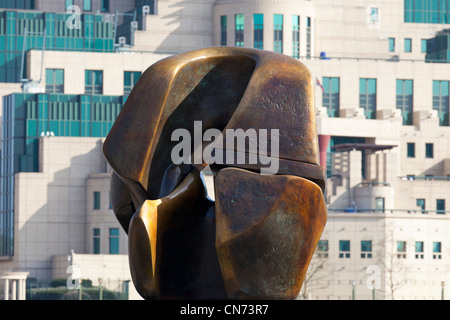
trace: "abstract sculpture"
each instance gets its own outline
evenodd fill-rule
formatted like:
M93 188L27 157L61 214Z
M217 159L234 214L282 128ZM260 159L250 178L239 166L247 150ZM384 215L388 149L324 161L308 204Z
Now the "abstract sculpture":
M231 47L220 47L197 50L175 55L155 63L143 73L128 98L104 144L104 155L114 172L111 179L111 197L114 213L128 235L130 271L137 291L146 299L293 299L298 295L309 264L327 219L327 211L323 195L325 184L323 169L319 164L312 76L307 68L298 61L281 54L266 51ZM268 129L279 134L269 138L270 151L262 148L261 139L254 145L230 148L229 140L224 143L232 129L263 134ZM195 138L187 141L193 153L173 159L181 140L174 139L174 132L180 128ZM209 199L200 171L209 164L214 176L215 202ZM208 141L196 139L198 126L205 132L221 133L214 145L208 145ZM277 161L276 172L260 174L267 163L262 154ZM209 161L191 161L208 149Z

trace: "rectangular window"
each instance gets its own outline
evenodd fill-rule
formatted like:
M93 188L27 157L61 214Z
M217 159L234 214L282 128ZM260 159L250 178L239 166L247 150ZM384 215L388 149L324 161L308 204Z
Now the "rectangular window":
M66 10L73 5L73 0L65 0L65 4Z
M450 4L448 0L434 0L430 1L418 0L404 0L404 22L411 23L426 23L449 24L450 22Z
M385 198L383 197L376 197L375 200L375 208L377 212L380 212L384 213L385 211Z
M129 95L131 91L141 75L141 72L137 71L124 71L124 95Z
M117 228L110 228L109 231L109 254L119 254L119 229Z
M327 110L328 115L331 117L339 117L339 104L340 96L339 98L340 90L340 79L337 77L323 77L323 105Z
M227 44L227 17L228 16L224 15L222 16L221 17L221 43L220 41L221 46L226 46Z
M361 241L361 258L372 258L372 241L368 240L365 240Z
M350 258L350 241L348 240L340 240L339 243L339 258Z
M319 258L328 258L328 252L329 248L328 244L328 240L319 240L319 242L317 248L317 253Z
M433 110L437 110L440 126L449 126L449 89L450 81L441 81L437 80L437 81L433 80Z
M406 258L406 241L397 241L397 258L404 259Z
M254 30L254 48L257 49L263 49L263 43L264 23L264 18L263 14L254 14L253 16Z
M425 157L428 158L434 158L434 144L432 143L427 143L425 144L426 150L425 150L426 152Z
M95 210L99 210L101 207L101 192L95 191L97 192L93 192L93 209Z
M421 53L427 53L427 40L425 39L421 39Z
M273 20L274 26L274 52L281 53L283 53L283 15L281 14L274 14L274 22Z
M426 213L425 208L425 199L416 199L416 205L421 208L421 213Z
M93 231L93 254L100 254L100 229L98 228L94 228Z
M88 11L88 12L92 11L92 0L83 0L83 11Z
M410 158L415 158L415 143L407 143L407 157Z
M376 79L360 78L360 95L359 99L360 103L360 108L364 108L365 116L367 119L376 119Z
M409 80L397 79L396 82L396 108L401 110L403 121L403 125L412 125L413 101L413 80Z
M412 52L412 39L410 38L405 38L404 41L404 48L405 52Z
M109 0L101 0L101 11L104 12L109 12L110 8L109 7Z
M312 22L310 17L307 17L306 35L306 54L307 58L310 58L311 56L311 38Z
M415 259L423 259L424 257L424 243L422 242L415 242Z
M300 57L300 16L296 15L292 15L292 38L293 54L292 52L293 58L299 59Z
M437 199L436 202L436 213L439 214L445 214L445 199Z
M243 47L244 45L244 27L245 21L244 14L236 14L235 17L235 46L238 47Z
M46 93L64 93L64 69L46 69Z
M395 52L395 38L389 38L388 40L389 48L389 52Z
M440 259L442 258L441 243L442 242L433 242L433 259Z
M103 71L99 70L85 70L85 94L102 94L103 92Z

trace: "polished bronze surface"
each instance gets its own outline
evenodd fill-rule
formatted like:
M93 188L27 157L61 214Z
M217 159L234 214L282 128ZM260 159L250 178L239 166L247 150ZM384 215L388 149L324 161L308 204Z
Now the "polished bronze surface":
M301 287L306 270L326 221L326 210L322 194L325 189L324 170L319 164L318 140L316 131L313 83L310 72L302 63L285 55L259 50L229 47L213 47L175 55L157 62L146 70L135 85L104 144L104 155L114 172L111 181L111 196L114 213L129 237L129 258L133 281L139 293L147 299L220 299L225 298L294 299ZM201 123L202 132L214 128L223 133L222 139L227 139L227 129L279 130L278 157L279 167L275 175L260 175L261 163L217 163L209 165L214 173L216 202L207 199L200 173L207 163L195 163L175 164L170 154L179 141L171 141L171 135L178 128L186 129L192 137L195 133L195 123ZM240 152L250 157L254 151L246 149L229 150L227 145L223 143L223 151ZM244 261L250 253L254 262ZM203 151L207 142L199 146Z

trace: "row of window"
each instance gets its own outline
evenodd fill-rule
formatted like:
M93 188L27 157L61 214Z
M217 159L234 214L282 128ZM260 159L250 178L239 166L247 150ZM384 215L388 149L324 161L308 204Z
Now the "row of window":
M404 125L413 125L413 80L407 79L396 79L396 108L400 110L403 120ZM433 110L437 110L440 126L449 126L449 101L450 81L446 80L433 80L432 85L432 106ZM360 93L359 98L359 107L364 109L365 115L367 119L376 119L377 95L377 79L371 78L360 78L359 89ZM339 117L340 99L340 77L323 77L322 87L323 95L323 105L327 110L329 117Z
M426 23L449 24L450 22L450 0L431 0L427 1L421 0L404 0L404 22L411 23Z
M46 69L46 93L64 93L64 69ZM85 70L85 94L103 94L103 70ZM124 71L124 95L129 95L132 89L141 75L141 72L137 71Z
M109 0L101 0L101 11L104 12L108 12L110 11L110 7ZM83 11L87 11L88 12L92 11L92 0L83 0ZM65 0L65 4L66 8L70 8L69 7L74 5L74 1L72 0Z
M432 143L425 143L425 158L430 158L430 159L434 158L434 144ZM407 157L410 158L414 158L416 157L415 144L416 143L407 143Z
M119 233L119 228L109 228L108 239L108 253L111 254L119 254L119 244L120 240ZM100 254L101 252L101 229L99 228L94 228L93 231L93 254Z
M361 240L360 243L360 258L365 259L369 259L373 257L373 246L371 240ZM351 240L339 240L339 247L338 258L343 259L351 258ZM329 258L329 240L319 240L317 248L317 256L320 258ZM407 258L407 241L397 241L397 246L395 256L400 259L404 259ZM425 247L423 241L416 241L414 244L415 251L414 256L415 259L424 259L424 255ZM432 242L432 255L431 255L433 259L442 259L442 242Z
M273 52L283 53L284 15L282 14L273 14ZM264 14L253 14L253 47L256 49L263 49L264 45ZM300 57L300 15L292 15L292 55L295 59ZM245 18L244 14L236 14L234 17L234 28L235 33L234 46L243 47L244 43ZM224 14L220 19L221 27L220 44L224 46L228 45L227 33L228 29L228 17ZM311 54L311 26L312 22L310 17L306 17L306 52L308 58Z
M405 38L404 41L404 47L403 45L404 52L410 53L411 51L412 53L412 39L410 38ZM396 39L392 37L390 38L388 38L389 53L390 52L395 52L396 50ZM427 53L427 39L421 39L421 53Z

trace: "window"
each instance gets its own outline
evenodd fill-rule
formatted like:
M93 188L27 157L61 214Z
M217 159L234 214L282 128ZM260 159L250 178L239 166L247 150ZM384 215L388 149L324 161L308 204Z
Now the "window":
M434 147L433 143L426 143L425 145L426 149L425 156L427 158L433 158L434 156Z
M119 229L117 228L110 228L109 231L109 254L119 254Z
M311 36L312 22L310 17L307 17L306 37L306 54L307 58L310 58L311 56Z
M404 48L405 52L412 52L412 39L408 38L405 38L404 41Z
M46 69L46 93L64 93L64 69Z
M101 0L101 11L104 12L109 12L110 8L109 7L109 0Z
M83 10L86 11L92 11L92 0L83 0Z
M93 254L100 254L100 229L98 228L94 228L93 231Z
M416 199L416 205L421 208L421 213L426 213L425 208L425 199Z
M404 22L411 23L427 23L450 24L450 3L446 0L435 0L431 1L415 0L404 0Z
M427 40L425 39L421 39L421 53L426 53L427 51Z
M319 258L328 258L328 252L329 248L328 244L328 240L319 240L319 242L317 248L317 253Z
M93 192L93 209L95 210L99 210L101 206L101 193L97 191L95 192Z
M365 116L367 119L376 119L376 79L360 78L360 98L359 96L360 103L360 108L364 108Z
M437 110L440 126L449 126L449 87L450 81L433 81L433 110Z
M407 143L407 157L410 158L415 158L415 143Z
M125 71L124 74L124 95L129 95L134 86L141 75L141 72L135 71Z
M264 21L263 23L264 18L263 14L255 14L253 15L254 29L254 48L257 49L263 49L263 37Z
M222 16L221 17L221 46L226 46L227 44L227 17L228 16L224 15Z
M404 259L406 258L406 241L397 241L397 258Z
M327 110L327 112L330 117L339 117L339 101L340 83L340 79L336 77L323 77L323 105Z
M403 125L412 125L413 100L413 80L409 80L397 79L396 82L396 108L401 110L403 121Z
M441 253L441 242L433 242L433 256L432 254L433 259L440 259L442 258Z
M395 52L395 38L389 38L388 40L389 48L389 52Z
M283 15L281 14L274 14L274 22L273 20L274 26L274 52L281 53L283 53Z
M370 10L370 23L375 25L378 24L379 20L379 9L376 7L371 7Z
M423 259L424 257L424 243L422 242L415 242L415 259Z
M350 241L348 240L340 240L339 243L339 258L350 258Z
M65 0L65 5L66 9L67 9L73 5L73 0Z
M384 213L385 211L385 198L383 197L376 197L375 200L375 208L377 212L380 212Z
M292 52L293 58L299 59L300 57L300 16L296 15L292 15L292 38L293 54Z
M365 240L361 241L361 258L372 258L372 241L368 240Z
M445 214L445 199L437 199L436 202L436 213L439 214Z
M103 71L99 70L85 70L85 94L102 94L103 92Z
M244 14L236 14L235 17L235 46L238 47L243 47L244 45L244 23L245 21Z

